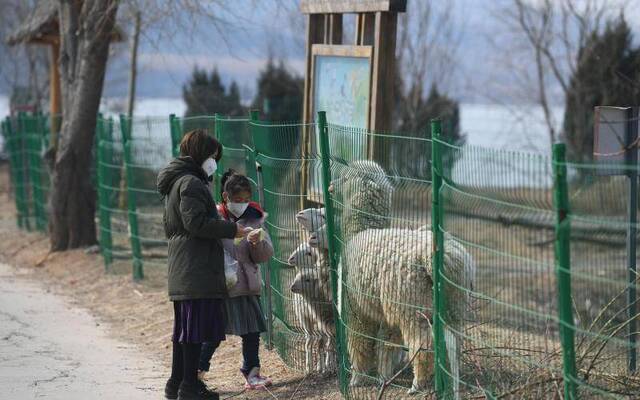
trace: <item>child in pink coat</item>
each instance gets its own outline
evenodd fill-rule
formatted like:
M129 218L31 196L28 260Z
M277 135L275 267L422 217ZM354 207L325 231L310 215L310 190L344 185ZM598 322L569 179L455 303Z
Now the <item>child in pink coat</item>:
M223 219L254 229L247 237L237 242L233 240L223 240L224 250L235 260L236 276L234 287L229 288L229 298L225 300L226 320L226 333L242 337L243 366L240 370L246 381L245 388L250 389L260 389L272 384L271 380L260 374L259 348L260 333L266 331L266 323L260 302L261 282L260 264L268 261L273 256L273 247L271 241L264 228L263 223L266 215L258 203L250 201L252 194L250 182L247 177L228 170L221 179L223 203L218 206L218 212ZM200 355L199 369L202 375L209 370L210 361L217 347L216 343L204 343Z

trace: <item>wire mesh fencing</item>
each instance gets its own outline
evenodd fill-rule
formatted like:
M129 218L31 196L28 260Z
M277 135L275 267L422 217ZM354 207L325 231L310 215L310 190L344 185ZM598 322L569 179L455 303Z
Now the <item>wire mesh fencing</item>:
M311 176L319 176L318 156L309 152L302 139L315 131L315 124L261 122L254 115L250 124L253 141L253 152L248 156L257 167L256 176L262 200L268 216L266 224L274 246L274 256L263 271L263 279L266 284L263 303L272 315L270 322L272 326L270 340L284 361L294 368L308 372L328 372L335 369L335 351L330 333L323 322L331 308L331 301L325 298L328 293L327 281L318 274L317 264L323 262L322 250L309 244L310 237L319 226L321 216L318 212L318 203L322 201L316 194L309 191L308 183ZM312 223L311 210L315 216Z
M220 141L224 151L211 192L220 201L220 177L229 168L248 176L254 185L253 198L262 204L268 215L266 222L276 255L263 267L263 302L270 328L266 340L289 366L308 373L335 373L343 396L355 399L408 398L412 395L450 399L503 398L629 399L640 393L638 376L637 233L637 167L567 162L562 144L550 156L447 143L437 122L431 132L377 133L333 124L322 116L314 124L261 122L254 112L249 118L230 118L219 115L181 118L98 118L96 130L96 177L100 247L108 270L121 265L133 269L134 278L165 275L167 248L162 225L163 204L155 189L158 171L179 154L179 144L185 132L201 127ZM19 227L46 230L48 219L49 170L46 155L52 126L59 123L43 115L22 115L2 121ZM611 170L625 171L612 177Z
M5 145L9 154L10 176L10 180L13 190L17 214L16 218L18 226L25 229L30 230L33 225L30 218L29 195L29 174L26 142L21 134L21 127L16 118L7 117L3 123L3 133L5 140Z
M431 234L430 230L431 180L427 179L429 155L426 151L416 158L398 157L397 148L430 149L431 141L423 135L379 134L329 123L319 128L320 145L324 137L323 159L331 173L324 185L329 185L330 201L325 204L333 226L329 235L332 258L330 270L335 282L334 304L337 312L336 333L338 353L338 375L342 391L348 398L376 399L383 387L387 398L403 398L407 392L427 396L432 394L433 348L431 342L432 295L431 266L429 258ZM416 169L416 165L426 166L424 171Z
M640 392L640 380L638 376L638 291L637 256L637 185L638 167L620 163L614 169L621 172L618 176L610 176L611 166L566 162L559 160L556 165L567 170L568 184L566 199L567 207L568 247L565 255L570 261L565 272L570 278L574 325L569 327L575 334L575 371L571 381L575 386L576 399L625 399L637 397Z
M552 398L562 392L562 350L559 332L557 280L554 259L555 217L554 213L551 160L547 157L524 153L500 151L472 146L456 147L437 139L434 143L434 172L438 177L439 204L434 210L434 234L437 246L436 297L440 301L435 322L437 356L436 383L440 393L461 398L480 396L499 397ZM491 165L509 165L498 176Z

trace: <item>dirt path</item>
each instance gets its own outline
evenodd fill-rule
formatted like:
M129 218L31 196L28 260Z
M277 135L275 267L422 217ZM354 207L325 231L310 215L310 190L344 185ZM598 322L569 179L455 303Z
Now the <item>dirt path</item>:
M52 399L146 399L159 398L165 372L132 345L109 338L104 328L86 311L70 305L67 300L46 290L43 286L17 276L19 271L5 264L0 264L0 386L2 390L1 398L22 399L43 398Z

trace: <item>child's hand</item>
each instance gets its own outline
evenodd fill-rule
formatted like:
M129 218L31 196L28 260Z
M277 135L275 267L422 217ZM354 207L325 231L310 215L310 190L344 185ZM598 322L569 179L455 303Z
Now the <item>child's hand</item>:
M261 229L255 229L248 234L247 239L249 242L250 243L254 245L256 244L260 241L261 237Z
M249 227L244 227L244 226L240 224L236 224L237 226L236 239L241 238L239 239L243 238L253 231L253 229Z

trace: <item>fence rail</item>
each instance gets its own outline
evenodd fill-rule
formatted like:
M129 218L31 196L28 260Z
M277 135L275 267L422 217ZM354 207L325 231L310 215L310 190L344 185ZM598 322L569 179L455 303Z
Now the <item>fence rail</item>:
M445 399L506 398L625 399L638 397L640 382L636 369L638 317L636 260L629 260L625 248L637 246L636 223L627 221L628 207L638 207L630 200L628 178L604 176L602 166L566 161L562 144L548 156L449 144L438 120L426 132L381 134L333 124L321 113L316 123L272 123L253 113L246 118L215 116L151 118L97 118L95 150L95 175L99 243L107 272L128 265L135 280L165 269L168 248L162 227L163 205L155 189L156 175L178 151L184 132L203 127L223 144L224 149L211 194L220 202L220 177L228 167L248 176L253 184L253 198L261 202L268 214L266 225L276 250L273 258L262 266L263 288L262 304L270 326L265 340L289 366L306 372L335 372L340 390L345 398L404 398L408 392ZM50 166L46 159L52 120L44 115L20 114L2 121L19 228L47 231ZM319 223L304 227L304 217L316 213Z

